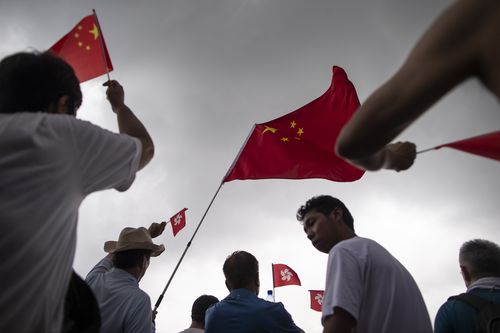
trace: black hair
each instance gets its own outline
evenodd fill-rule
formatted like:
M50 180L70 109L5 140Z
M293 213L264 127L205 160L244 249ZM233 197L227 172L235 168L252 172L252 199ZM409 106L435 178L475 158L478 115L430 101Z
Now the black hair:
M258 263L257 259L251 254L247 252L243 251L234 251L225 261L223 267L223 271L226 279L230 285L232 289L244 288L254 281L256 277L258 277L259 272Z
M316 196L310 199L303 205L299 208L296 214L296 217L298 221L302 222L306 214L312 210L316 210L316 211L325 215L329 214L336 208L341 208L343 212L343 220L346 225L354 232L353 218L351 214L343 202L338 199L328 195L319 195L321 196Z
M151 254L152 250L135 249L131 250L122 251L114 253L112 261L115 267L125 270L136 267L141 267L144 259L150 259Z
M198 322L205 323L205 314L207 309L212 305L219 302L219 301L215 296L209 295L202 295L195 300L192 306L191 317L193 320Z
M21 52L6 57L0 61L0 113L32 112L36 112L40 111L45 112L50 105L57 102L60 97L65 96L69 97L66 113L74 115L81 104L82 98L79 82L71 66L62 59L48 52L35 52L31 53L27 52Z

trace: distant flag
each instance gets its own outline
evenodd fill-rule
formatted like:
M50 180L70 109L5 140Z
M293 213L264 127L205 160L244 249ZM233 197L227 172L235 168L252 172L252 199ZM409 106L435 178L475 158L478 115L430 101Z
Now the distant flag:
M291 285L301 285L300 279L295 271L288 266L283 264L272 264L273 272L273 288L284 286Z
M180 211L170 218L170 224L171 224L174 237L175 237L178 232L185 227L186 223L186 217L185 212L188 208L185 208Z
M493 159L500 161L500 131L490 133L466 139L445 144L436 147L433 149L438 149L443 147L447 147L452 148L474 154Z
M322 310L323 297L324 291L322 290L309 290L310 296L310 308L313 310L321 312Z
M49 49L50 52L62 58L72 66L80 82L86 81L107 73L114 70L107 50L106 45L95 14L84 17L69 33L64 36Z
M333 77L330 88L320 97L297 110L271 121L255 125L248 139L222 182L227 182L237 179L294 179L321 178L341 182L349 182L358 180L365 172L356 168L337 156L334 151L335 143L340 130L348 121L359 106L359 102L355 89L342 68L333 66Z

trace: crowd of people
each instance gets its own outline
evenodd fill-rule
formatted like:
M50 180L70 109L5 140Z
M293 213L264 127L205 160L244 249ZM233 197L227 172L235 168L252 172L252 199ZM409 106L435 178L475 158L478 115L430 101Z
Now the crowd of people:
M70 65L50 53L22 52L4 58L0 63L0 221L2 262L0 266L0 332L155 332L155 320L149 296L138 287L149 266L151 257L160 256L165 246L153 243L153 239L163 233L166 224L153 224L148 228L124 228L116 241L104 243L105 256L86 276L85 281L72 270L75 251L78 208L87 194L106 189L127 190L134 181L136 173L147 165L154 156L154 144L147 130L126 104L124 88L113 79L104 84L111 109L116 115L119 133L114 133L75 117L82 100L79 83ZM476 77L496 96L500 98L500 49L496 43L500 38L500 2L493 0L457 0L432 25L419 41L400 70L365 102L341 132L336 145L336 153L361 168L372 170L384 168L400 171L411 167L416 156L415 145L409 142L389 143L448 91L469 77ZM422 294L408 270L376 241L356 235L353 216L343 202L326 194L309 199L296 213L307 237L318 251L328 254L322 321L325 333L360 332L432 332L433 328ZM227 257L222 268L229 295L219 301L215 296L202 295L193 302L190 327L182 332L304 332L294 322L282 303L269 302L259 298L259 272L257 259L246 251L236 251ZM459 252L459 266L467 289L465 293L451 297L439 309L433 325L436 333L481 332L488 324L494 329L494 310L500 305L500 246L488 240L474 239L464 243ZM38 221L35 229L24 222L35 216Z

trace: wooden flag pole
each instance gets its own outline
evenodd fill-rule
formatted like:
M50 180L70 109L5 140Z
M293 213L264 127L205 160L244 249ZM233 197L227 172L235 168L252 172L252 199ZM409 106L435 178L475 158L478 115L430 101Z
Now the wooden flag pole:
M164 295L170 284L186 253L203 222L205 217L219 192L224 182L221 183L212 199L209 204L199 223L192 236L188 243L187 243L186 247L174 269L166 285L158 299L154 307L153 312L153 320L156 316L157 310L163 299Z
M97 15L95 9L92 9L95 20L99 33L99 38L101 50L101 54L103 58L105 66L106 73L108 81L110 81L109 68L109 67L106 56L102 34L102 32Z

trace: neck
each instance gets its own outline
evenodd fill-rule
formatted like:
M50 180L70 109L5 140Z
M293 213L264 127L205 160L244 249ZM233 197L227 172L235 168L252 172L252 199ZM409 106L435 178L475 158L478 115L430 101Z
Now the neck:
M204 328L204 323L198 321L192 320L192 322L190 328L204 329L205 327Z

